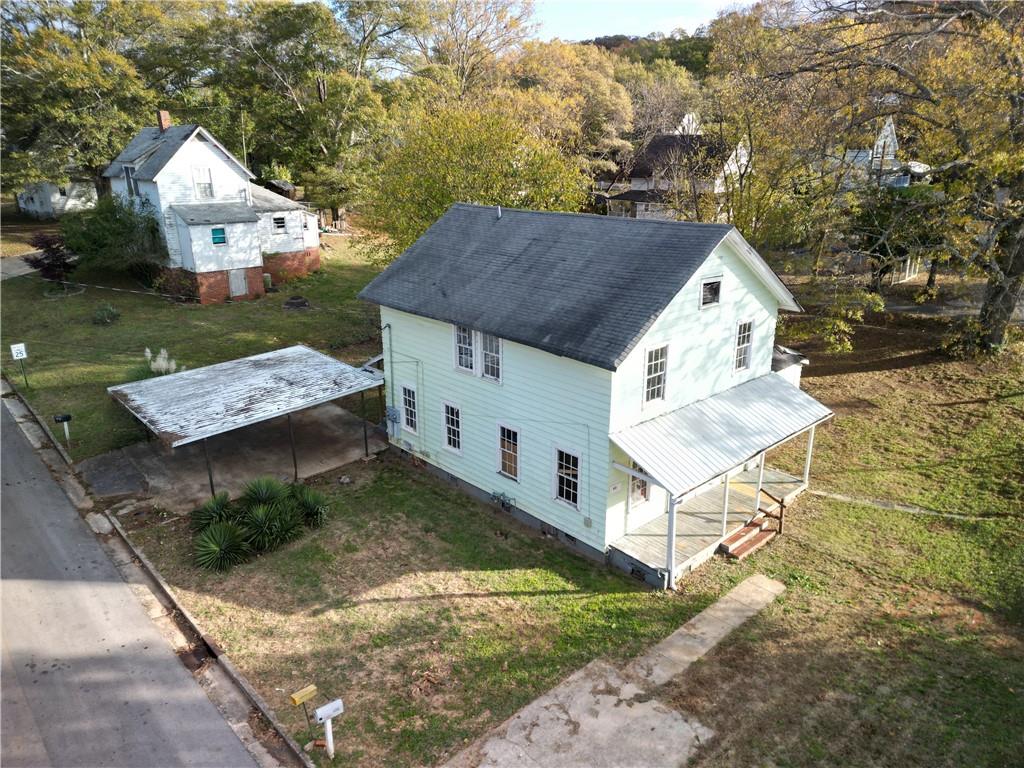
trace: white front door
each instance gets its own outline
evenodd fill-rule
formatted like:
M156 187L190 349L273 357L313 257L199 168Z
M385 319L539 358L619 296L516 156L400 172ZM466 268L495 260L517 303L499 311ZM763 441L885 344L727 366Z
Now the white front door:
M231 297L242 296L248 294L247 286L246 273L246 269L235 269L228 272L229 284L229 293Z

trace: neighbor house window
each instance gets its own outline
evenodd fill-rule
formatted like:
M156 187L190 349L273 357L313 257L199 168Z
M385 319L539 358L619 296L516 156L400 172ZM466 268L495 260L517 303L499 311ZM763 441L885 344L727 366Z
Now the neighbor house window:
M718 305L720 301L721 293L721 278L714 278L702 281L701 286L701 295L700 304L701 308Z
M418 425L417 398L415 389L405 386L402 389L403 421L404 427L411 432L416 433Z
M139 195L138 184L134 175L135 169L130 166L124 166L124 172L127 192L129 196L133 197Z
M309 228L309 218L305 216L303 216L302 222L303 230L308 230Z
M667 362L667 345L648 351L647 356L644 395L644 402L649 402L655 400L664 399Z
M221 245L226 244L227 240L226 233L226 229L223 227L215 227L211 229L211 237L213 245Z
M497 381L501 381L501 342L499 337L488 334L482 334L482 360L483 366L482 377Z
M735 370L744 370L750 368L752 341L752 322L748 321L739 324L737 332L735 358Z
M579 492L579 476L580 460L578 456L559 449L556 452L556 497L574 506L578 506Z
M519 480L519 438L518 431L505 426L499 425L499 472L512 479Z
M67 188L65 187L60 187L58 188L59 196L62 197L67 197Z
M457 452L461 452L461 416L459 408L449 403L444 403L445 436L446 446L451 449Z
M196 197L201 200L210 199L214 198L211 168L195 167L192 171Z
M455 326L456 362L458 368L471 372L474 371L474 358L473 331L469 327L463 326Z
M273 227L275 232L284 232L286 229L286 218L283 216L273 216Z
M650 490L648 481L642 478L630 475L630 500L634 503L640 503L649 500L650 496ZM635 462L632 462L632 468L635 472L646 474L645 470Z

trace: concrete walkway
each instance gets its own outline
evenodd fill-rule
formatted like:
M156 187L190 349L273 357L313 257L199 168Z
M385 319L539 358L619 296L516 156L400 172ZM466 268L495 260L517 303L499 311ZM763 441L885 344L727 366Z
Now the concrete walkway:
M785 590L781 583L758 574L750 577L654 647L621 670L604 661L592 662L454 757L446 766L453 768L656 768L685 765L700 743L713 737L713 732L694 719L657 701L657 688L677 676Z
M31 267L23 260L23 256L39 253L38 251L31 251L24 254L0 258L0 280L4 280L32 273L36 270Z

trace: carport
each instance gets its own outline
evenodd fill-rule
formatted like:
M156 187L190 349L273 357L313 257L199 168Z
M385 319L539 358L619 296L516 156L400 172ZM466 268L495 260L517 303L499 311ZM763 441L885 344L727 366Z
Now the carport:
M300 344L279 350L108 388L108 393L129 411L159 439L173 449L202 441L211 494L215 493L214 474L207 443L208 438L283 416L287 417L289 438L295 479L300 475L291 414L359 393L362 402L366 391L383 385L383 373L369 368L356 368ZM370 455L366 420L362 420L364 455Z

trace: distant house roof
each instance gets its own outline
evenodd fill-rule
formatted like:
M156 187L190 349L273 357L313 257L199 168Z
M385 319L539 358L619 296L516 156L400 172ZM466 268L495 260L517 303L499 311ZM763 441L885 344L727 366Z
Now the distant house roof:
M629 176L648 178L664 170L665 167L680 158L698 158L697 170L716 172L721 169L728 157L730 151L725 143L717 139L701 134L665 134L654 137L644 149L635 155Z
M741 255L787 308L800 310L790 292L730 225L634 219L584 214L572 214L503 209L499 218L496 207L455 204L391 265L358 295L365 300L417 315L468 327L609 370L615 370L677 293L725 237L735 237Z
M635 202L663 203L665 198L664 192L656 189L638 190L631 189L620 193L606 197L609 200Z
M104 177L114 177L122 175L124 164L135 166L135 178L142 180L152 180L186 142L198 132L203 138L211 142L226 155L228 159L242 169L249 178L253 178L253 174L212 136L208 131L196 124L172 125L162 132L159 127L151 126L143 128L119 154L103 173Z
M254 209L259 212L269 212L300 209L298 210L306 210L303 205L282 195L276 193L263 187L250 182L250 191Z
M177 215L188 225L218 224L246 222L255 222L259 220L257 212L245 202L217 202L178 204L171 206Z

